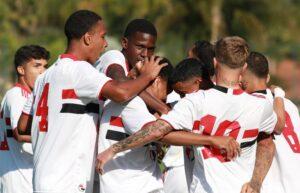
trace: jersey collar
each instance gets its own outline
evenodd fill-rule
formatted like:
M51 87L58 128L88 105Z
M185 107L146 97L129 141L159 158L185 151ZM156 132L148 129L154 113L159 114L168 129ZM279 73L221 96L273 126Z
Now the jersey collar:
M15 83L15 85L13 86L21 88L22 90L30 94L31 92L32 91L23 85L19 83Z
M232 94L235 95L239 95L243 93L244 91L241 89L232 89L221 86L217 85L214 85L213 88L219 91L224 93L228 93L230 89L231 90L232 90Z
M267 94L267 90L258 90L253 92L250 94L256 93Z
M78 61L77 57L75 55L71 54L61 54L60 57L60 59L68 58L74 60L74 61Z

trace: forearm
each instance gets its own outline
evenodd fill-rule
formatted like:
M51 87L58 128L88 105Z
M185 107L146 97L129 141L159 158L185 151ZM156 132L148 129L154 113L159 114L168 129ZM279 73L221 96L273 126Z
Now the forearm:
M161 139L159 140L162 142L170 145L183 146L193 145L197 146L202 145L212 145L212 137L198 134L186 131L174 131L167 134Z
M159 120L147 125L143 128L137 132L125 139L111 146L112 150L115 154L126 150L138 147L140 147L151 142L159 140L161 138L172 130L171 126L164 122L164 121Z
M18 121L18 124L16 129L14 129L18 131L18 134L23 135L30 135L31 133L31 129L32 117L33 116L29 115L22 113Z
M272 136L264 134L264 137L262 133L261 139L258 142L257 146L256 155L255 165L251 180L250 182L252 187L256 187L258 192L260 192L259 191L264 179L268 172L272 163L275 152L275 146L273 141Z
M279 97L277 97L274 99L273 106L274 110L277 116L277 122L275 126L274 131L277 134L281 134L283 129L285 125L285 111L284 102L283 98Z
M31 143L31 136L29 135L20 135L16 127L13 131L13 135L15 139L19 142L24 142Z
M142 91L139 95L144 101L147 105L148 106L155 111L161 114L167 114L170 109L166 104L154 97L146 91Z

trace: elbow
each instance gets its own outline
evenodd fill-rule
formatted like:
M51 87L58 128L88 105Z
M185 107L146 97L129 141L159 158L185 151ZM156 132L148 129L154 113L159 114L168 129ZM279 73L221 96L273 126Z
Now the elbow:
M151 133L151 139L153 139L153 141L157 141L161 139L162 137L163 139L164 134L159 130L158 129L156 130L155 131Z

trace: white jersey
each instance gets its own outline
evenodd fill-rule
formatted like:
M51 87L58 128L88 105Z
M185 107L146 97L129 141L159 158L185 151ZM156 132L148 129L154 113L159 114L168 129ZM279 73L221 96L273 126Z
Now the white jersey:
M0 193L32 193L32 173L33 161L32 148L30 143L21 143L17 141L13 136L13 130L16 129L18 121L22 112L23 106L31 92L23 86L17 83L13 88L7 91L1 104L0 115Z
M120 65L123 69L125 73L126 77L127 76L129 71L129 67L125 57L122 52L121 52L118 50L112 50L105 52L98 60L95 65L96 69L105 74L107 74L107 70L111 64L116 64Z
M73 193L80 192L91 193L93 188L94 164L95 147L97 135L96 126L98 119L99 108L98 99L101 95L101 89L110 79L103 74L98 72L92 65L84 61L77 61L73 55L67 54L63 54L50 68L37 78L33 93L35 98L33 108L34 115L32 125L32 140L34 155L33 187L35 192L42 193Z
M151 146L147 145L145 146L122 152L116 155L117 156L104 166L104 174L100 176L100 193L147 193L159 191L163 190L163 184L161 179L161 175L156 158L155 149ZM129 102L122 104L118 104L111 101L106 102L101 120L99 135L99 142L98 151L101 152L121 140L129 136L142 128L147 123L155 121L156 119L148 110L143 100L137 96Z
M241 156L232 161L227 160L225 155L219 150L209 146L202 146L194 147L195 163L193 173L193 180L189 191L197 193L202 192L224 193L222 192L239 193L243 184L250 181L254 167L256 150L256 140L259 132L272 133L277 120L276 114L273 111L272 105L268 100L249 95L238 89L230 89L219 86L213 88L205 91L201 91L188 95L177 103L173 109L167 115L163 115L162 119L168 122L175 130L187 129L200 134L216 136L231 136L242 146Z
M284 99L285 112L286 118L286 123L281 135L275 135L275 139L274 142L276 146L275 156L272 163L271 167L263 185L263 190L266 189L265 193L286 193L299 192L300 188L300 183L298 182L300 177L300 121L299 112L295 104L293 104L289 99ZM266 91L262 91L254 94L258 94L264 96L273 102L273 97L271 92L268 88Z

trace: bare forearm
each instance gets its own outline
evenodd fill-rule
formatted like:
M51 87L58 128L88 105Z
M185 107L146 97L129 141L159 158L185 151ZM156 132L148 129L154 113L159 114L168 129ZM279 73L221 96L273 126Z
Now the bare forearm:
M167 114L170 109L168 106L161 101L154 97L146 91L142 91L139 95L149 107L157 112L159 112L161 114Z
M262 136L262 139L258 141L256 155L255 165L252 177L250 182L252 187L257 187L257 191L259 192L259 191L264 179L268 172L272 163L275 152L275 146L271 136Z
M172 131L164 136L160 141L167 144L172 145L181 146L196 145L194 146L205 145L212 145L212 143L211 136L207 136L194 133L185 131Z
M277 97L274 99L273 106L274 110L277 116L277 122L275 126L274 131L277 134L281 134L283 129L285 125L285 111L284 102L283 98Z
M137 132L125 139L115 144L111 147L113 151L113 152L117 153L130 149L138 147L140 147L153 141L157 141L158 140L166 134L173 130L172 129L171 126L164 122L164 121L159 120L157 121L147 125L143 128Z

